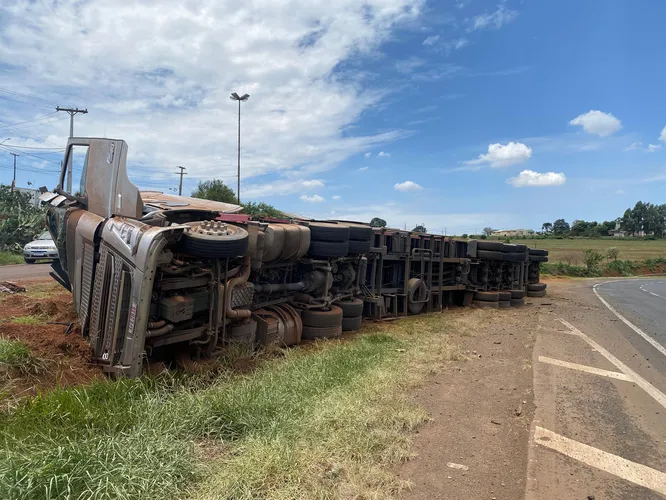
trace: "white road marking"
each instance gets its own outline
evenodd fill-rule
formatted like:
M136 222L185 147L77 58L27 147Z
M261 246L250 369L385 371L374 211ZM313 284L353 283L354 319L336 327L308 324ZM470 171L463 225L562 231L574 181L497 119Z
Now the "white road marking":
M582 338L622 372L652 397L661 405L666 409L666 395L657 389L604 348L578 329L563 319L559 318L557 319L574 333Z
M659 351L662 355L666 356L666 348L644 332L639 328L633 324L623 316L615 309L604 299L600 295L597 290L598 285L594 285L593 290L598 299L614 314L623 322ZM605 284L601 283L600 285Z
M633 381L627 375L623 373L610 371L576 363L572 363L543 356L538 356L538 361L562 367L607 377L627 381Z
M657 470L604 451L568 438L538 426L535 426L534 440L541 445L561 453L574 459L638 485L645 487L662 494L666 494L666 474Z

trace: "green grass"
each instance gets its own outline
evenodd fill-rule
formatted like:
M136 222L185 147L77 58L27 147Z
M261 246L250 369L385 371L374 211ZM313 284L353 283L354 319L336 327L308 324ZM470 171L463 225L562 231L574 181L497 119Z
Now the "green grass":
M549 251L549 263L563 262L572 265L583 265L583 258L585 249L592 249L605 254L609 248L614 247L619 249L619 259L634 261L640 261L657 258L666 258L666 239L658 240L650 240L623 238L612 238L590 239L585 238L567 239L552 239L514 239L511 243L525 244L532 248L545 249Z
M40 315L25 315L23 316L19 316L10 318L9 322L16 324L27 325L39 325L43 324L49 320L45 317Z
M666 258L654 258L640 261L620 260L602 262L596 269L589 270L584 266L571 265L562 262L550 263L542 263L540 267L541 273L545 275L582 277L621 276L631 276L662 273L666 272Z
M4 338L0 336L0 375L4 374L5 376L38 374L45 370L45 365L44 361L34 356L26 345L19 341Z
M345 497L386 498L406 487L404 482L386 470L409 456L410 432L428 418L426 413L405 396L406 390L449 361L462 359L461 351L447 341L446 330L471 327L474 317L483 317L486 311L474 311L470 320L460 323L435 313L401 321L399 325L372 325L368 334L311 348L286 350L281 358L265 360L250 375L193 376L165 375L157 378L96 382L89 386L55 391L27 400L10 412L0 413L0 498L336 498Z
M24 263L23 255L11 252L0 251L0 266L14 264L19 264Z

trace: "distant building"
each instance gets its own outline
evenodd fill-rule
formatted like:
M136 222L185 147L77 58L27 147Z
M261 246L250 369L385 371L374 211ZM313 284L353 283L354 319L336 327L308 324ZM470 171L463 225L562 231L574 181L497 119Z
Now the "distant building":
M24 188L22 188L16 187L15 190L22 193L31 195L30 196L30 200L33 205L38 208L39 207L41 203L39 199L40 195L40 191L36 189Z
M644 230L636 231L635 233L631 234L623 230L621 230L621 226L620 222L616 222L615 230L609 230L609 235L616 237L625 237L630 236L643 237L647 234Z
M530 236L534 234L534 231L530 229L512 229L508 230L496 230L492 231L492 237L513 237Z

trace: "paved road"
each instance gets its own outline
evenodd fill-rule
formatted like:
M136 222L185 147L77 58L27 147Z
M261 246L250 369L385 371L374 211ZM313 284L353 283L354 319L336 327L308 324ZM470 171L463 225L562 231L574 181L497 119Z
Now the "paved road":
M628 279L596 284L587 280L549 284L548 298L533 300L538 320L537 337L533 360L536 409L530 451L527 499L560 499L645 499L666 498L666 353L666 279Z
M47 279L51 279L49 274L52 269L49 261L44 263L28 264L23 264L0 266L0 281L46 280Z

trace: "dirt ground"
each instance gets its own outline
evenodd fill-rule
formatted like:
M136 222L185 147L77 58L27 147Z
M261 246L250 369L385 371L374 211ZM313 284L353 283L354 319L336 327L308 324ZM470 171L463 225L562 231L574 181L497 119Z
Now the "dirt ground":
M462 335L452 336L451 341L462 346L469 359L465 361L454 363L443 373L433 377L414 397L430 412L433 420L421 430L414 440L414 451L417 456L399 468L397 472L402 478L412 482L413 488L403 496L408 499L500 499L515 500L524 496L526 476L530 427L534 413L533 392L532 352L535 340L534 317L542 306L550 302L548 297L541 299L527 299L525 307L495 312L488 324L482 326L471 336Z
M22 293L2 296L0 306L0 337L18 340L26 344L34 355L44 360L47 368L43 373L22 378L13 378L9 392L13 394L29 395L48 389L86 383L102 376L98 368L91 364L90 348L86 340L80 336L70 293L32 280L18 283L27 289L27 293ZM27 317L38 318L38 324L22 324L20 320ZM73 324L70 333L65 333L69 324ZM40 292L32 295L36 291Z

